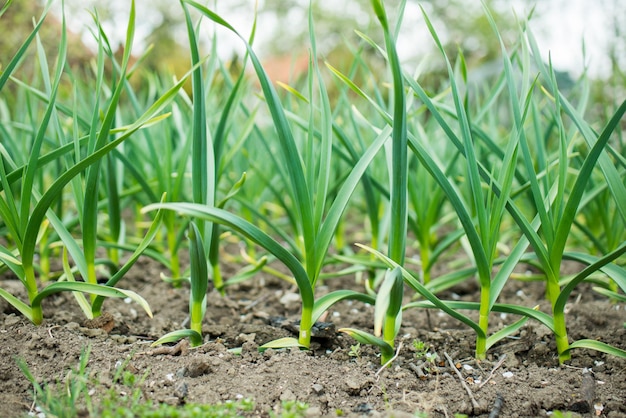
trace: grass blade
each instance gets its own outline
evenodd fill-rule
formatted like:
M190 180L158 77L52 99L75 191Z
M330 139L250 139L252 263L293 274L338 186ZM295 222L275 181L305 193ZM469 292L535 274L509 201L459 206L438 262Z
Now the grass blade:
M408 161L406 114L406 103L402 71L395 44L395 40L391 33L386 14L384 4L381 0L372 0L372 4L383 30L388 58L391 69L393 81L393 108L392 157L390 193L391 215L392 222L390 226L389 237L389 254L392 259L401 265L403 264L406 250L407 217Z

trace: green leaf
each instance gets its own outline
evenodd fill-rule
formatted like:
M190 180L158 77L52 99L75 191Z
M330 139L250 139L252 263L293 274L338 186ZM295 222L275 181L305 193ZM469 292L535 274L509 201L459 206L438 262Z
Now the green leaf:
M372 0L372 4L383 29L388 59L392 74L393 82L392 156L390 170L391 174L390 193L391 215L391 223L389 233L389 257L402 266L404 262L406 247L407 221L407 198L408 172L407 123L406 102L402 70L394 39L389 27L383 2L379 0Z
M321 316L325 312L333 305L343 300L355 300L366 303L371 305L375 305L375 298L367 294L345 289L333 291L317 299L314 305L312 317L312 322L315 323Z
M580 169L561 218L556 230L555 243L556 247L552 251L561 258L568 237L586 187L592 172L596 166L599 158L605 153L605 149L612 134L617 129L622 118L626 112L626 101L624 101L611 118L584 160L583 165Z
M12 306L16 309L29 320L33 322L32 310L31 307L8 292L0 287L0 296L8 302Z
M526 34L537 66L545 78L551 81L550 87L552 91L553 96L558 96L564 112L568 115L579 130L589 147L593 147L597 141L598 137L592 128L584 119L580 113L572 106L564 95L558 91L558 86L553 83L545 64L541 58L542 56L540 52L535 39L531 31L527 29ZM617 205L617 209L620 214L623 221L626 222L626 188L620 175L605 149L598 158L598 163ZM619 109L616 114L621 111Z
M24 235L25 239L22 251L22 263L25 265L32 265L35 251L36 239L41 224L50 206L58 197L62 192L63 188L77 175L132 136L135 132L151 122L156 115L173 100L186 81L186 75L154 103L150 107L144 114L131 125L125 133L113 141L108 143L73 166L64 171L45 192L37 203L30 217L26 231Z
M53 2L52 0L48 0L40 18L33 30L22 44L17 52L2 71L0 74L0 91L1 91L8 79L22 59L31 43L38 33ZM11 2L9 1L3 6L2 13L4 12Z
M151 346L156 346L168 343L174 343L179 341L185 338L189 338L191 343L191 347L196 347L203 344L203 339L201 334L196 331L189 329L183 329L171 332L161 337L156 341L151 344Z
M327 253L334 234L340 221L342 215L345 210L352 195L356 189L363 175L380 149L388 139L391 129L390 127L385 127L379 134L361 157L356 163L339 190L336 198L328 212L315 242L315 254L320 255L316 261L315 271L320 272L324 259L322 255Z
M236 284L241 283L250 279L257 274L262 271L268 262L268 257L264 256L257 261L256 260L250 265L245 267L232 276L227 279L223 285L228 286Z
M72 292L76 300L87 319L93 319L92 308L89 302L85 296L82 292ZM63 248L62 264L65 277L67 281L72 282L76 282L74 275L69 264L68 253L67 247Z
M189 227L188 232L190 259L190 279L191 285L189 305L189 309L191 321L191 328L201 334L202 324L206 310L206 301L208 285L208 271L207 260L202 237L196 224L192 220Z
M388 316L396 317L402 306L402 291L403 281L401 269L397 267L386 271L385 276L376 296L374 318L374 335L378 337L382 335L383 324Z
M162 211L158 211L149 229L144 237L138 245L133 249L133 253L131 255L121 268L118 269L116 273L112 275L106 283L106 286L113 287L117 285L117 284L136 262L144 253L159 231L163 215ZM97 295L92 304L92 311L97 314L100 310L105 298ZM161 202L165 199L165 194L163 194Z
M209 155L213 156L213 150L207 142L207 135L206 116L202 70L198 64L200 60L197 40L194 27L187 7L183 7L185 14L186 23L189 41L192 63L195 66L192 75L193 102L192 149L191 158L192 170L192 190L194 203L202 203L207 204L209 198L213 199L213 193L209 193L209 187L213 188L215 177L215 168L214 161L211 162L211 169L209 172L209 163L208 159ZM205 231L202 225L200 230Z
M394 356L394 351L393 347L382 339L363 331L357 329L351 328L342 328L337 330L347 334L360 343L372 345L380 348L381 352L385 357L390 358Z
M227 22L222 18L197 2L190 0L180 0L184 3L191 5L208 18L218 24L230 30L243 41L258 78L274 124L288 173L295 204L299 218L299 223L304 241L304 246L307 252L305 259L308 264L306 270L310 275L314 270L313 266L317 258L313 255L315 231L313 224L313 206L310 198L309 187L306 181L299 152L285 113L277 93L270 79L250 44Z
M488 337L486 343L486 349L488 349L501 340L509 336L514 334L527 322L530 317L523 317L512 324L506 326Z
M491 310L493 312L509 313L528 317L536 320L547 327L554 333L555 331L553 318L545 313L531 308L509 304L494 304ZM451 309L476 310L476 311L480 310L480 303L476 302L445 301L443 303ZM404 306L403 309L418 308L440 308L429 301L410 302Z
M84 279L90 283L97 283L95 266L98 220L98 189L100 181L101 168L101 157L87 167L84 190L83 217L81 225L84 257L87 264L87 275ZM135 25L135 2L132 0L130 6L130 14L126 33L127 37L125 41L120 78L117 83L108 104L100 129L96 134L96 124L99 112L98 106L94 107L92 118L92 123L88 148L90 153L94 153L103 148L109 138L118 110L120 98L125 85L122 80L126 75L127 67L131 54Z
M610 298L617 300L617 301L626 302L626 295L611 291L611 290L605 288L599 287L593 287L594 291Z
M21 261L11 254L8 250L4 251L0 250L0 261L1 261L6 264L12 264L17 266L21 266Z
M7 0L0 10L0 19L2 16L6 11L11 4L13 0Z
M450 302L441 300L423 285L409 272L380 252L364 245L356 243L357 246L373 254L382 261L390 268L401 267L402 275L406 283L435 306L454 318L471 327L476 333L480 337L486 338L485 332L480 327L478 324L468 317L456 311Z
M575 287L590 275L595 272L601 270L608 275L626 292L626 269L610 263L626 253L626 241L620 247L602 257L598 257L586 254L576 253L570 253L566 254L566 258L572 259L589 265L568 282L566 286L562 289L555 302L553 312L563 312L568 298Z
M262 352L268 349L277 349L294 348L307 349L308 347L299 343L297 338L289 337L282 338L275 340L271 341L258 347L258 351Z
M583 348L590 349L612 355L617 357L626 358L626 350L620 349L599 341L588 339L581 339L570 344L569 347L568 352L573 349L577 349Z
M67 291L74 292L82 292L112 298L129 298L139 304L150 317L152 317L152 312L146 300L136 293L132 291L95 284L80 282L57 282L51 284L38 293L32 302L32 306L40 306L43 299L53 294Z
M208 207L203 205L179 202L180 203L172 203L152 204L143 208L141 212L146 212L157 209L171 210L189 216L206 220L224 225L254 242L278 258L293 274L299 289L302 300L303 306L313 307L314 301L313 291L306 272L297 258L271 237L254 225L247 221L231 213L221 209Z

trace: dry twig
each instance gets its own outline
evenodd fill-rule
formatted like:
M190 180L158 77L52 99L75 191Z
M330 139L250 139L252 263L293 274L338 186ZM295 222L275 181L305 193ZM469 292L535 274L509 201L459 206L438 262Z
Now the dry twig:
M495 365L491 371L489 375L478 387L478 389L481 389L493 376L495 372L503 363L506 357L506 354L503 354Z
M452 368L459 378L462 385L468 394L470 398L473 408L477 409L480 407L479 403L475 399L471 390L467 385L462 375L459 370L455 367L454 363L450 356L445 352L444 351L444 355L448 361L449 364L451 368Z
M388 361L383 365L381 367L375 374L376 378L378 378L380 373L397 358L399 354L403 344L401 340L400 343L399 343L396 351L394 356Z
M153 356L158 355L178 355L176 354L185 355L189 350L189 341L185 339L181 339L176 345L172 346L162 346L150 351L139 353L137 354L149 355Z

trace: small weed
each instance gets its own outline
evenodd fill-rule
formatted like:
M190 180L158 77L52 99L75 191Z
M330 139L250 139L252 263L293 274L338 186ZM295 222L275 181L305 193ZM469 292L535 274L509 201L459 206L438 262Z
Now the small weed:
M277 412L270 412L270 418L301 418L306 416L306 412L309 408L309 404L299 401L293 400L291 401L282 401L280 410Z
M415 350L415 357L416 359L420 359L424 357L428 354L429 350L429 346L426 345L426 343L420 340L414 339L412 343L412 345Z
M562 412L559 410L554 410L551 415L552 417L557 418L572 418L575 416L571 413L573 412L565 411L567 412Z
M357 344L353 345L350 346L350 351L349 349L348 355L351 357L358 358L356 359L360 358L361 354L361 344L357 342Z
M19 365L34 388L35 412L31 412L30 416L53 416L61 418L80 416L96 416L104 418L124 418L129 417L163 418L220 417L237 418L254 409L254 403L251 398L206 405L189 403L182 406L175 406L146 400L141 388L146 376L138 376L125 369L126 363L122 363L117 369L113 379L114 385L110 388L104 390L96 378L91 377L87 368L89 348L80 355L79 367L69 372L63 380L57 380L56 384L46 383L39 383L23 360L18 360ZM283 412L279 417L300 417L309 406L298 402L291 404L283 403ZM100 392L99 388L105 392L96 404L90 394Z
M416 360L422 360L429 364L428 370L436 370L435 363L437 359L437 354L430 351L430 347L425 342L415 339L414 339L412 343L414 349L416 350L414 355Z

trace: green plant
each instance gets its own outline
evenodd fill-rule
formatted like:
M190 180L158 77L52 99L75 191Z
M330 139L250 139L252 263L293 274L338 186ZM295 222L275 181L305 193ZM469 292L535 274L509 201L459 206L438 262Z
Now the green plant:
M416 359L426 358L428 360L431 356L429 355L430 351L430 347L424 342L420 340L415 339L412 341L412 345L415 351L414 357L415 355Z
M90 352L90 348L88 348L81 353L78 367L74 370L69 371L63 380L59 380L54 384L50 382L40 383L31 372L23 359L18 359L18 365L26 377L33 386L35 402L39 409L46 414L59 417L69 417L78 415L84 413L84 409L89 410L92 406L92 402L88 389L91 382L89 381L87 365Z
M486 350L497 341L515 331L530 317L547 324L555 333L561 361L565 361L569 356L563 309L568 296L575 286L591 274L602 269L623 289L623 272L616 266L604 267L624 253L624 246L598 257L563 252L578 205L585 189L585 183L598 160L620 213L623 185L617 180L620 176L605 154L606 141L623 115L623 104L617 111L601 135L596 137L578 113L559 92L555 101L557 110L563 108L573 121L591 148L569 193L568 201L563 200L565 196L567 157L563 123L556 119L553 126L561 127L558 181L543 189L539 187L539 178L543 183L548 175L536 173L531 166L535 160L530 154L525 129L527 119L532 115L533 123L537 124L540 117L535 110L534 87L537 82L525 77L521 86L522 98L518 96L511 58L502 44L504 63L504 74L485 107L479 114L486 114L503 88L508 87L509 99L514 126L504 153L496 153L501 159L501 167L488 167L475 150L480 138L492 151L494 143L468 118L467 97L462 98L456 83L454 73L434 30L427 19L432 34L447 63L454 109L433 101L417 81L410 77L405 77L407 84L426 106L447 136L465 159L467 174L464 180L469 186L471 204L465 203L456 185L447 178L435 156L409 131L409 145L420 162L436 180L453 207L462 225L471 249L481 288L481 302L463 303L439 300L428 287L424 287L407 271L403 272L408 284L429 301L409 304L404 308L429 306L439 308L472 327L477 333L476 354L478 358L484 357ZM499 305L496 301L514 267L520 262L529 243L533 248L540 264L554 276L547 278L549 296L553 306L551 317L532 309L514 305ZM524 236L504 260L498 261L496 251L504 209L508 212ZM531 223L525 219L522 210L511 198L514 177L529 182L521 190L531 189L533 204L539 207L538 215ZM561 290L557 273L564 256L590 265L573 279ZM493 311L511 312L522 316L521 320L488 337L488 314ZM623 356L622 350L615 350L601 343L586 340L574 343L573 347L587 347ZM457 310L470 308L480 310L479 322L475 323ZM529 53L526 47L520 44L524 75L528 78ZM399 265L375 250L366 248L392 268ZM452 117L459 125L462 134L459 139L446 117ZM518 153L528 171L524 177L517 166ZM548 69L542 71L554 90L558 92ZM493 279L491 270L497 263L502 265ZM461 73L465 81L464 60L460 55ZM538 49L531 43L534 57L539 57ZM547 237L551 241L547 246L542 240ZM558 237L558 246L553 239L548 237ZM552 204L552 196L556 196L556 203ZM500 36L491 19L495 33ZM541 132L536 124L534 132ZM539 236L538 229L544 232Z
M138 131L167 117L160 113L174 98L185 81L180 81L148 107L140 117L129 125L114 129L112 124L124 83L118 82L108 104L100 125L100 108L95 104L88 120L77 113L77 107L70 108L58 102L57 97L63 79L66 57L66 27L63 19L54 78L50 77L43 47L37 42L38 53L45 93L25 84L11 75L31 41L37 38L37 33L47 12L47 7L31 34L9 63L0 77L0 91L10 79L23 89L24 93L44 105L43 113L31 115L40 122L33 131L33 141L22 141L30 146L22 155L28 156L21 162L15 159L21 157L14 153L22 138L14 135L6 135L1 148L0 171L0 214L4 227L6 240L0 247L0 259L22 282L28 294L28 304L1 288L0 295L36 325L44 320L40 301L52 294L65 291L74 291L88 318L99 315L104 298L114 297L131 298L137 302L151 315L147 302L134 292L114 287L154 237L159 222L157 219L148 234L137 247L129 260L113 274L104 286L97 283L95 272L95 251L97 223L97 190L99 176L96 172L99 161ZM65 261L65 280L54 282L40 291L37 278L36 254L38 246L50 238L52 232L46 231L47 225L51 226L60 245L72 258L85 282L74 281L73 271ZM62 192L67 184L72 184L78 203L79 220L83 234L79 240L68 229L72 224L61 219L63 206L58 204ZM124 79L134 31L134 4L132 2L123 67L120 77ZM46 184L44 180L53 161L66 166ZM101 42L99 46L97 92L102 88L103 47ZM79 175L90 168L94 169L88 180L83 184ZM40 280L47 281L47 263L44 252L44 266ZM46 136L50 128L56 135L57 144ZM89 135L80 136L79 127L89 129ZM92 294L91 300L87 302L81 293ZM64 116L70 117L73 123L62 123ZM55 145L46 154L42 152L51 144ZM9 132L5 128L3 136Z
M515 219L533 247L538 261L546 274L546 296L551 303L554 328L560 363L571 358L570 349L577 347L582 347L611 352L617 355L626 356L626 351L613 349L597 341L583 340L570 344L568 340L565 317L565 304L572 290L592 273L601 269L607 272L606 266L626 252L626 243L600 257L571 254L566 254L565 247L588 182L594 169L598 166L603 173L607 186L615 200L616 208L626 225L626 188L617 169L609 159L608 152L611 148L608 142L626 111L626 101L620 105L601 132L596 135L577 110L558 89L553 70L537 60L538 65L552 95L555 108L554 117L559 137L559 170L554 177L552 185L546 179L542 186L556 187L557 192L553 201L547 201L542 198L542 189L532 166L532 158L527 145L523 147L524 163L529 174L530 188L541 222L540 235L522 219ZM567 115L588 146L588 153L578 170L576 179L567 195L565 188L568 163L567 150L574 135L567 135L562 113ZM560 267L564 258L573 258L589 265L564 286L560 279ZM612 264L610 276L622 289L626 289L626 276L625 271ZM529 42L534 55L539 49L533 37L529 33Z
M179 406L145 400L142 388L148 372L141 377L127 370L128 359L116 367L112 380L112 387L105 387L91 372L88 367L90 347L81 353L78 367L68 372L64 378L53 383L48 381L40 383L23 360L18 359L19 366L34 388L34 401L38 411L51 416L60 417L71 417L83 415L111 418L118 417L133 417L137 416L155 418L177 417L181 418L202 416L239 418L254 409L254 402L248 398L232 401L220 402L216 404L199 404L189 403ZM304 410L300 403L292 403L285 410L292 414ZM301 415L280 415L284 416L303 416Z
M204 247L203 240L197 225L192 221L189 226L188 235L190 254L190 294L189 303L190 325L190 329L177 330L164 335L152 344L154 346L169 342L174 342L187 337L190 339L192 348L203 344L202 323L206 311L208 283L208 273L206 253Z
M559 410L556 410L552 411L552 416L554 416L556 418L572 418L575 416L569 411L563 412Z
M295 400L281 402L281 407L277 413L272 411L268 414L273 418L301 418L307 416L306 412L309 408L309 405L307 403Z
M350 349L348 353L349 356L355 358L360 358L361 354L361 346L360 342L357 342L357 344L353 345L350 346Z
M331 117L330 106L326 90L315 61L309 77L313 84L313 74L317 74L318 90L321 102L321 141L319 154L307 147L301 155L283 107L273 86L251 46L232 26L218 15L196 2L183 0L183 7L193 7L203 15L237 35L244 43L253 66L258 77L277 133L284 164L288 174L283 173L288 193L294 205L291 212L298 236L298 242L302 243L303 253L299 249L299 244L288 250L261 229L241 217L214 206L198 203L168 203L149 205L143 210L165 209L223 225L263 248L287 266L293 275L300 291L302 304L299 339L290 338L275 342L270 346L297 346L309 348L312 325L327 308L339 300L351 298L372 302L370 296L347 290L342 290L328 294L316 301L314 297L314 291L334 233L351 196L368 165L388 138L391 130L383 130L345 178L332 204L326 201L330 177L331 145ZM311 44L315 53L315 39L311 28ZM312 163L303 167L303 161ZM317 154L318 161L311 159ZM312 26L312 17L309 21Z
M381 349L381 364L390 366L395 353L395 341L401 325L402 317L402 307L403 289L404 283L401 269L397 267L392 270L387 271L386 275L376 296L374 324L374 335L352 328L342 328L338 330L349 335L360 343L368 344L376 346Z
M469 202L465 201L458 187L442 169L438 156L430 150L417 133L408 132L408 145L421 165L435 180L449 201L456 214L468 241L475 266L470 272L477 272L481 288L480 317L477 323L455 310L450 303L441 301L435 295L433 291L446 287L467 276L467 270L425 286L405 269L403 274L407 282L416 292L453 316L471 326L477 333L476 353L479 358L483 358L488 347L504 336L520 327L526 318L488 339L488 316L499 293L525 249L524 242L520 243L493 279L492 269L496 262L500 227L516 167L517 143L514 134L502 158L501 167L494 169L494 177L486 177L488 185L498 185L497 193L484 195L481 174L486 174L477 157L466 105L468 98L461 97L455 79L455 74L434 29L426 16L430 31L447 64L452 94L453 108L435 104L415 79L405 74L405 82L431 113L439 126L466 160L464 181L468 188ZM374 254L391 268L401 265L373 248L361 245L361 247ZM445 120L449 114L461 129L461 140L457 137L450 122ZM446 248L461 236L453 233L450 240L441 248ZM387 123L393 123L393 119L378 107L378 112L384 115ZM461 55L461 73L466 74ZM353 86L354 90L364 95L357 87ZM405 308L418 306L410 303ZM494 106L492 99L487 106Z

